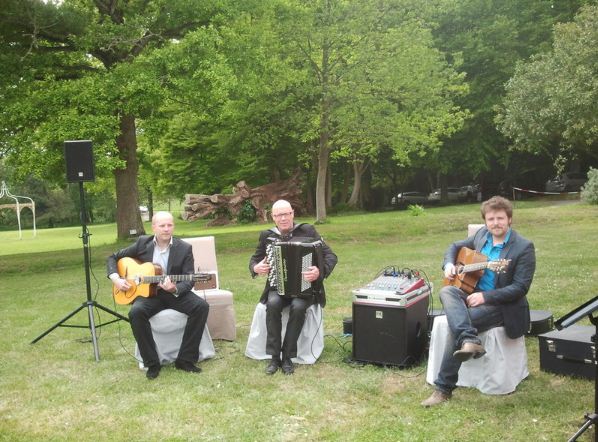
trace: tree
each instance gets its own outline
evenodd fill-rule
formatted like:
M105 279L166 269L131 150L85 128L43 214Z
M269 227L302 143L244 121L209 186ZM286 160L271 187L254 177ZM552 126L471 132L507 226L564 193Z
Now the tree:
M572 0L565 2L522 0L491 1L483 0L460 0L447 3L442 11L437 11L436 18L438 25L434 32L439 46L450 57L458 61L457 69L465 74L471 91L457 101L459 105L471 111L471 118L466 121L463 129L447 140L441 148L435 167L442 175L452 175L461 179L500 180L506 169L525 165L538 168L542 158L535 158L532 165L517 153L508 150L509 142L497 128L495 123L496 107L502 100L505 94L505 85L514 73L517 62L528 58L533 54L550 50L552 25L557 22L570 20L581 4L587 1Z
M535 56L528 62L519 64L513 77L507 85L507 94L496 120L501 131L513 140L513 148L537 154L542 153L548 154L556 161L559 156L569 159L573 156L583 154L592 156L594 160L598 160L598 81L598 6L588 6L581 9L573 22L556 25L554 29L554 40L552 52Z
M38 0L8 1L2 13L2 47L7 49L10 69L1 82L4 108L0 118L3 154L9 155L23 171L31 171L40 176L55 180L62 168L62 140L88 138L94 141L96 167L99 175L113 170L116 190L118 238L126 238L131 230L144 232L138 210L139 198L137 179L139 170L137 152L138 118L152 119L152 113L164 99L164 86L158 73L147 60L153 50L170 45L190 31L206 25L216 12L215 3L200 0L125 2L101 0L89 1L69 0L55 4Z

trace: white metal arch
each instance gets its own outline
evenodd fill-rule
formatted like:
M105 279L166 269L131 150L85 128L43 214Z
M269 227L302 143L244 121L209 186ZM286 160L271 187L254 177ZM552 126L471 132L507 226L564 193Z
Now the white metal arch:
M16 211L18 223L19 233L19 239L22 239L21 220L21 209L27 207L32 211L33 217L33 236L36 237L36 225L35 206L35 202L31 198L24 196L20 196L11 194L6 184L3 180L0 189L0 199L4 197L11 198L16 202L13 204L0 204L0 209L6 209L4 208L12 209ZM27 203L21 203L18 198L24 199L30 201Z

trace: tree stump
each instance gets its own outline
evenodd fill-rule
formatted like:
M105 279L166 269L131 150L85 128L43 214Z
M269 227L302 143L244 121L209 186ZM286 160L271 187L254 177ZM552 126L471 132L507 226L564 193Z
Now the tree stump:
M182 215L183 220L192 221L210 216L214 216L213 220L208 223L209 226L224 225L234 222L248 200L255 210L257 219L261 222L266 223L270 221L268 214L271 207L274 202L281 199L286 200L291 204L296 214L301 214L305 212L305 205L301 196L301 186L300 173L298 172L287 180L271 183L254 188L249 187L245 181L238 182L234 187L232 195L216 194L212 195L192 194L185 194L185 200L184 211Z

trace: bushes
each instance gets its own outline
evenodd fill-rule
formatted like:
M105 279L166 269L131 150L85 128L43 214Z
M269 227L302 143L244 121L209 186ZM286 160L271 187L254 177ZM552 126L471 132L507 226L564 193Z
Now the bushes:
M586 202L590 204L598 205L598 169L590 168L588 174L588 179L582 188L581 193L581 198Z

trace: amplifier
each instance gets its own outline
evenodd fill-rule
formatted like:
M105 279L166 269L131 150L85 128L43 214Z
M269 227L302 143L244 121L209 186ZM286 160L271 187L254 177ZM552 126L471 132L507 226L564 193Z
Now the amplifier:
M355 299L352 306L353 316L352 324L353 344L353 360L367 362L385 365L396 365L402 367L407 367L413 365L419 361L427 343L427 318L429 299L429 290L413 298L405 305L392 301L369 299Z
M354 301L374 302L375 303L386 302L401 306L406 306L420 298L423 295L429 296L431 291L431 285L428 284L421 278L410 275L403 275L391 276L383 275L378 277L364 287L352 291Z
M595 327L591 326L577 325L573 325L567 328L538 335L540 354L540 369L544 371L559 374L594 379L596 371L596 351L594 342L592 342L592 337L596 331Z

